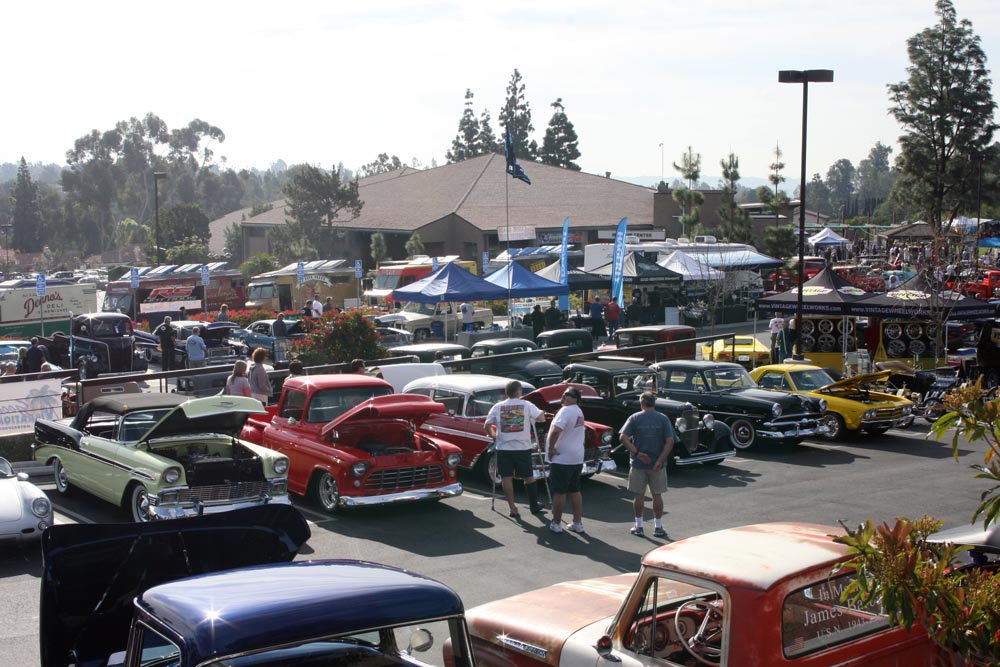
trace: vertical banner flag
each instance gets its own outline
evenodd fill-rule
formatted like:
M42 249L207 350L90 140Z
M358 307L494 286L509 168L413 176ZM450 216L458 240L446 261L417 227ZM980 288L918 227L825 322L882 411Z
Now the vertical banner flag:
M489 272L490 256L489 251L484 251L482 257L482 274L485 275Z
M623 279L624 263L626 252L626 240L627 218L622 218L617 227L613 252L613 259L611 283L611 296L617 297L619 305L624 303L624 283Z
M439 268L439 261L437 256L436 256L432 258L432 272L437 272Z
M568 250L569 228L569 217L565 217L562 233L562 243L560 259L560 275L559 280L561 285L568 286ZM559 297L559 307L561 311L569 311L569 298L568 293Z

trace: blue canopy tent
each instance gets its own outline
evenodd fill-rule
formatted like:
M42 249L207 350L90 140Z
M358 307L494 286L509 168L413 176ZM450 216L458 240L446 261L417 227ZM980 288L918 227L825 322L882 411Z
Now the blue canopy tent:
M457 265L450 262L434 273L411 284L393 291L393 299L399 301L410 301L420 303L432 303L462 301L482 301L507 299L508 294L507 290L474 275Z
M516 262L509 262L506 266L485 277L486 281L504 289L506 295L508 288L511 298L517 298L544 296L559 296L569 293L569 287L537 275Z

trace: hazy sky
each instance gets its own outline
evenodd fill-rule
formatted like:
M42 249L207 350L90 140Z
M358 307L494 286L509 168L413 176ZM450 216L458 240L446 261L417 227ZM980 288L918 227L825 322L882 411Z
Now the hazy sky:
M623 177L660 176L662 142L667 181L677 176L671 167L689 144L703 156L703 174L718 175L718 161L731 150L739 156L743 176L765 176L776 141L783 148L788 178L799 175L802 86L777 84L778 69L834 69L835 83L810 85L808 173L823 172L841 156L858 163L877 139L894 145L900 129L888 114L886 84L906 78L906 39L935 21L933 0L727 0L633 2L547 1L522 2L274 1L72 2L7 2L0 31L5 57L0 161L61 162L75 139L93 129L107 130L120 120L155 112L174 128L198 117L223 129L227 140L215 149L232 167L266 167L275 160L358 167L381 152L442 163L457 129L467 87L474 91L476 115L488 107L497 130L497 118L513 68L521 71L539 144L551 114L550 103L560 96L580 138L583 170ZM994 69L995 94L1000 22L998 0L955 0L958 15L972 21Z

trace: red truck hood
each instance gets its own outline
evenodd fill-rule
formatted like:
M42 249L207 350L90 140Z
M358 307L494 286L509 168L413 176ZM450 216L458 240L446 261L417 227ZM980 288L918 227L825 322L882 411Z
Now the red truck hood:
M558 665L562 648L570 637L583 628L605 618L610 619L616 613L637 578L637 572L594 579L563 583L489 603L467 611L466 617L472 635L480 640L491 644L493 649L522 653L554 667Z
M325 425L322 430L323 437L327 437L332 431L349 422L378 418L392 418L412 420L418 425L432 415L444 413L446 409L443 405L432 400L429 397L415 394L390 394L369 399L342 414L338 417Z

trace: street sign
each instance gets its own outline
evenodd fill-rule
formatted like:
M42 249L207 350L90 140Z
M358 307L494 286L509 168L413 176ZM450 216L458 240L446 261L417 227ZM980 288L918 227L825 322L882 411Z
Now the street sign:
M432 271L434 272L438 271L439 265L438 258L435 256L432 260Z
M305 271L303 262L299 262L297 265L297 282L301 285L305 280Z
M46 279L44 274L36 274L36 288L37 296L42 297L46 295Z
M363 275L363 267L362 260L358 259L355 263L355 276L357 279L361 279Z
M482 258L482 270L483 274L488 273L489 268L490 258L489 251L484 251Z
M130 273L130 282L131 288L136 289L139 287L139 272L138 268L131 268Z
M209 269L207 265L203 265L201 269L201 283L205 286L209 285L210 279L210 275Z

